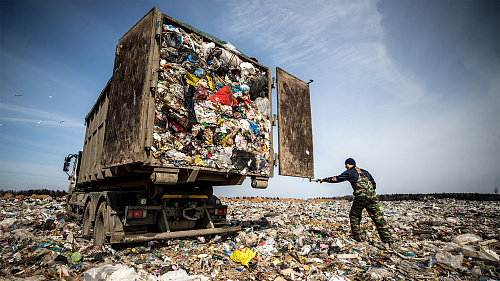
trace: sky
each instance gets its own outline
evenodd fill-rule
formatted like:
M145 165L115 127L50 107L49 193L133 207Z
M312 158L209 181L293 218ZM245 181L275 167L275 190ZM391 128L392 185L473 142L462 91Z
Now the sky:
M378 194L403 193L465 192L494 193L500 186L500 1L421 1L327 0L177 1L2 1L0 9L0 190L43 189L66 190L69 182L62 168L65 156L82 150L85 133L84 119L112 74L115 48L120 37L155 6L163 13L231 43L248 56L256 58L274 72L278 66L304 81L315 80L310 85L314 148L315 178L322 178L337 175L344 171L344 160L350 156L376 179ZM333 197L352 194L350 183L326 184L312 183L307 179L278 176L278 168L265 190L251 188L249 178L240 186L214 187L214 194L222 196L255 196L289 198Z

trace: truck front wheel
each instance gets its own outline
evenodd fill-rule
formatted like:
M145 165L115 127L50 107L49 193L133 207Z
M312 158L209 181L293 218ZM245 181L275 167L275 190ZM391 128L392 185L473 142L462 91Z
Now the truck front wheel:
M83 225L82 234L85 236L87 236L91 234L92 217L91 216L92 211L91 210L91 202L89 201L86 205L84 212L83 221Z
M98 209L94 228L94 245L96 246L100 246L104 245L106 238L106 232L107 220L108 220L106 212L106 202L101 202Z

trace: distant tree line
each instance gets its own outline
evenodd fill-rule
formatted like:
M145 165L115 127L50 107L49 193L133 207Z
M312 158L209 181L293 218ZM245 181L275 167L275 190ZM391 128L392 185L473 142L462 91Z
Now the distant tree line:
M22 195L28 197L32 195L48 195L52 197L53 198L62 197L66 195L67 193L66 191L42 189L34 190L9 190L5 191L6 190L0 190L0 195L2 198L5 194L9 193L13 195L14 197L20 195Z
M450 198L458 200L479 201L500 201L500 194L469 193L433 193L431 194L377 194L378 199L381 201L404 201L408 200L419 201L438 199ZM347 195L347 196L324 198L321 199L329 199L344 200L353 201L353 195Z
M379 195L379 200L384 201L390 201L413 200L419 201L426 200L452 198L457 200L480 201L500 201L500 194L472 193L434 193L430 194L383 194Z
M469 193L433 193L431 194L377 194L378 199L381 201L404 201L408 200L419 201L424 201L438 199L450 198L458 200L479 201L500 201L500 194ZM231 197L238 200L253 200L257 198L260 198L264 200L279 200L279 197L266 197L244 196L240 196L236 197ZM343 200L352 201L354 197L351 195L344 195L346 196L328 197L318 197L313 199L332 200ZM289 198L280 198L283 199L291 199Z

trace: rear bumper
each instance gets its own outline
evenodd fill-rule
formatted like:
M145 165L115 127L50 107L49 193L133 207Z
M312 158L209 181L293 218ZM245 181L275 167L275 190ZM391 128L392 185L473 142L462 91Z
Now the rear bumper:
M189 237L196 236L201 236L205 235L227 233L232 232L236 232L241 230L241 226L225 226L223 227L207 229L197 229L191 230L177 231L158 233L150 233L127 235L119 238L115 236L115 237L111 236L111 243L121 243L144 242L146 241L157 240L175 238Z

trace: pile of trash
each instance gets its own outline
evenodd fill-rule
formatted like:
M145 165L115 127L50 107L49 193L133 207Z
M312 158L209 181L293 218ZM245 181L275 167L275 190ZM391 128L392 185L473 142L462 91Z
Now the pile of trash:
M30 197L19 199L0 199L0 280L214 280L323 280L327 281L342 280L498 280L500 276L499 238L500 220L500 202L457 201L452 199L421 201L407 201L383 202L385 217L391 227L396 242L392 245L381 244L372 221L364 214L362 228L370 239L366 242L357 242L349 237L349 215L350 202L327 200L231 199L221 198L228 207L228 224L241 225L242 231L228 234L156 241L141 243L95 247L90 238L82 235L80 222L67 220L64 200L51 198L35 199Z
M269 119L271 112L268 94L268 72L257 64L242 60L243 55L230 44L217 45L213 42L204 42L203 38L193 33L188 33L181 28L173 26L165 22L163 26L159 67L159 73L154 132L153 156L163 162L177 165L193 165L221 169L236 170L244 174L250 172L268 176L270 172L270 141L271 123Z

